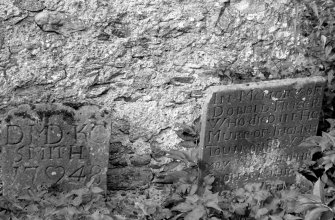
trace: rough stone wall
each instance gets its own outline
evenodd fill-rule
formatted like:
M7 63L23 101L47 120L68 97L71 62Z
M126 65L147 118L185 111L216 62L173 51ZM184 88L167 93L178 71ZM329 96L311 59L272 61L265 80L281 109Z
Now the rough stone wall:
M166 158L159 158L161 150L184 149L193 145L180 145L182 140L177 134L182 124L191 125L200 117L203 100L207 89L214 85L297 76L303 69L305 59L293 51L299 39L295 30L294 20L295 10L290 0L209 0L205 1L193 0L112 0L1 0L0 5L0 105L2 109L9 105L17 105L23 103L60 102L72 104L77 103L94 103L110 109L114 116L109 177L109 187L113 190L146 188L150 186L150 181L160 167L170 161Z

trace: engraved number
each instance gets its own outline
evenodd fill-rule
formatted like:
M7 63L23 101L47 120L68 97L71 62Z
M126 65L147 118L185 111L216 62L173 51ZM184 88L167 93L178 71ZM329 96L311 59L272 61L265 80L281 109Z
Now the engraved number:
M31 183L34 184L36 180L37 176L36 173L36 169L39 167L37 166L31 166L27 167L24 167L24 172L28 171L29 169L32 173L31 177L32 175Z
M69 177L74 178L76 178L78 182L79 181L81 180L81 179L86 177L84 171L84 166L79 167L81 168L76 169L73 173L69 175Z
M99 185L101 182L101 174L102 170L100 166L99 165L95 165L93 166L92 166L91 170L92 174L92 178L93 176L95 177L95 181L94 182Z

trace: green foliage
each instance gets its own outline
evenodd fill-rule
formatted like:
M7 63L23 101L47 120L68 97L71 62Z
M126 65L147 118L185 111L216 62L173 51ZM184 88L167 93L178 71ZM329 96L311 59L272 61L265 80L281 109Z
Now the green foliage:
M335 68L334 64L335 58L335 49L334 28L335 16L334 18L335 10L335 2L332 0L300 0L296 2L300 6L299 17L300 34L307 40L301 40L300 44L297 47L298 51L305 55L305 57L309 59L309 65L305 67L313 74L322 73L328 74L329 82L330 84L334 77L334 72Z
M65 219L66 220L78 219L97 220L110 220L119 219L110 215L110 211L106 208L102 189L93 185L94 178L86 184L86 186L79 189L76 189L66 193L64 192L56 192L52 190L28 190L28 194L16 197L0 197L0 219L8 220L11 219L15 220L18 219L51 220Z
M300 171L306 178L313 182L317 182L320 178L326 185L331 187L335 187L335 177L333 174L335 170L335 130L331 129L330 133L323 132L321 136L313 136L306 139L300 146L313 147L312 154L312 161L309 161Z
M330 220L334 218L335 212L335 187L334 183L335 161L335 131L333 125L328 133L323 132L321 136L315 136L307 138L301 145L303 147L314 147L312 151L312 160L305 163L305 167L299 171L310 181L313 188L309 193L301 193L299 187L289 189L277 190L270 190L266 188L264 184L248 184L243 188L237 190L224 196L226 198L223 202L231 205L226 207L226 211L233 213L230 217L235 216L250 217L256 219L268 220L272 219L279 220L286 220L297 219L314 220L318 219L323 220Z
M214 177L210 175L205 176L203 181L199 181L199 173L186 170L192 168L198 168L199 160L194 152L189 149L186 151L171 151L167 152L167 156L175 160L183 162L184 166L179 166L178 170L171 169L166 175L167 179L175 179L171 182L175 189L165 203L165 207L171 209L170 217L165 219L239 219L243 218L250 219L275 220L292 220L299 219L314 220L318 219L323 220L329 220L334 218L335 210L335 148L335 121L332 119L327 119L331 125L330 132L323 132L321 136L315 136L307 138L301 145L301 147L312 148L312 160L307 162L299 171L306 179L304 181L309 183L313 187L310 192L304 193L298 185L292 186L289 190L284 187L281 190L270 188L265 183L255 184L248 184L243 187L232 192L221 192L220 196L216 193L211 193L211 185L214 181ZM273 182L273 186L277 186L280 182Z
M171 220L183 219L188 220L197 220L201 219L206 220L216 220L215 213L217 211L222 211L218 204L219 198L218 193L211 193L211 185L214 181L214 177L210 175L205 177L204 183L204 191L201 195L197 194L199 185L195 182L190 184L185 183L178 185L173 193L172 193L170 198L165 203L165 205L171 207L171 209L173 216Z

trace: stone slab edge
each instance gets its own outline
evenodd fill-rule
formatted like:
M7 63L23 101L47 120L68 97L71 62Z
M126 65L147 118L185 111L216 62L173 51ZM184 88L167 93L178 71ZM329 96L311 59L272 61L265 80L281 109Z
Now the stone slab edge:
M326 78L319 76L315 76L313 77L309 77L289 79L283 79L267 81L254 82L239 84L235 84L216 86L210 88L206 93L206 97L203 105L203 109L201 117L201 129L200 134L199 153L199 157L201 161L203 158L203 152L205 136L205 132L207 116L208 106L212 97L215 92L230 91L245 89L258 89L266 87L273 87L273 88L285 86L289 86L291 85L297 88L301 87L307 83L311 83L326 82Z

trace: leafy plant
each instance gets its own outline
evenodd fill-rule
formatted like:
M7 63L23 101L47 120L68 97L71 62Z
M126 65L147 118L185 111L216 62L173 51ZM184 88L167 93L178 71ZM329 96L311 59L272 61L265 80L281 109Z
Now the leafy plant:
M304 168L301 168L300 171L306 178L313 182L317 182L319 178L328 186L335 187L335 177L333 174L335 170L335 130L331 129L330 133L323 132L321 136L314 136L307 138L304 142L299 145L301 146L310 147L314 147L312 151L312 160L307 163Z
M197 220L201 219L205 220L209 219L212 220L216 220L219 218L215 217L215 210L222 211L218 204L219 200L218 193L212 193L210 189L211 189L211 185L214 181L214 177L210 175L205 177L205 184L206 182L204 193L200 195L197 194L198 185L197 183L180 185L172 195L171 198L175 198L171 201L173 206L172 206L171 210L177 214L170 220L176 220L180 218L187 220Z
M335 20L334 16L335 8L335 2L332 0L300 0L296 1L302 8L300 12L295 12L300 14L299 25L300 23L300 34L308 40L306 41L301 41L298 47L299 52L303 53L305 57L309 59L309 65L307 68L314 74L320 72L325 73L330 78L329 83L331 83L334 77L334 72L335 68L334 64L335 58L335 53L334 24Z
M312 220L316 219L325 220L331 220L334 218L335 204L335 200L334 195L333 193L335 189L333 188L329 188L328 187L327 192L333 194L331 198L329 199L325 196L326 188L325 190L325 185L322 181L320 178L315 184L313 190L313 194L311 194L299 195L298 202L298 204L296 212L301 213L306 212L305 219L306 220Z
M198 178L202 178L199 174L199 163L201 163L198 156L199 151L197 147L199 139L199 133L200 127L199 120L197 120L194 126L188 126L184 124L180 125L180 130L177 131L177 135L183 140L179 146L186 148L186 151L176 150L165 151L167 157L179 162L172 166L167 165L168 169L157 176L154 182L159 183L168 183L172 184L173 191L168 199L164 203L164 208L169 208L172 212L172 216L167 219L175 220L179 219L192 220L200 220L198 219L207 220L207 219L214 220L220 219L216 217L217 213L222 211L218 204L219 202L219 198L218 193L212 193L211 188L214 181L214 176L210 175L205 176L201 182Z
M8 219L32 219L36 220L41 219L45 220L50 219L64 219L68 220L73 219L112 220L115 219L110 214L109 210L106 208L102 189L93 185L94 179L93 177L84 187L67 192L56 192L52 190L33 190L29 189L27 194L13 198L9 197L1 197L0 202L0 217L5 220Z

